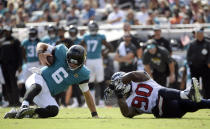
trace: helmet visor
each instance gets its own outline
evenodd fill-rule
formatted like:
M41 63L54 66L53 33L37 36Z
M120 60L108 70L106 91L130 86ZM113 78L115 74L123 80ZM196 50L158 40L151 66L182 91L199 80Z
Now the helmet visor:
M71 70L75 70L79 68L82 64L79 65L78 61L74 59L71 59L67 60L68 65Z

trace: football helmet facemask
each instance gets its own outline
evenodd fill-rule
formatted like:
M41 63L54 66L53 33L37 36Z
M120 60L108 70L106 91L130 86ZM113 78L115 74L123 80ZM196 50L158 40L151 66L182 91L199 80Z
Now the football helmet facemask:
M125 72L117 72L113 74L111 78L111 81L109 87L110 89L115 90L122 91L122 94L125 95L130 92L131 88L131 84L130 83L126 84L125 85L122 81L122 78L125 74Z

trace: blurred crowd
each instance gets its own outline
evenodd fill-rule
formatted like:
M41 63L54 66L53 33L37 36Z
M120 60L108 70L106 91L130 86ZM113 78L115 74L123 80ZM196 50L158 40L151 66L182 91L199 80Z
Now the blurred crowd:
M145 70L155 81L164 86L182 90L188 87L191 82L191 77L195 77L199 79L202 85L201 90L203 97L209 99L210 97L210 83L208 79L210 76L210 41L209 37L205 36L205 29L201 27L196 27L191 35L187 35L183 40L179 41L185 43L184 49L187 53L184 57L185 64L180 72L179 65L175 58L173 58L173 51L170 40L162 35L162 30L159 25L168 24L197 24L210 23L210 4L208 0L97 0L60 0L30 0L26 1L22 0L0 1L0 63L1 67L0 72L0 84L2 84L2 92L0 92L0 106L18 106L25 93L24 84L26 80L36 69L30 69L34 67L40 68L43 67L39 62L36 51L36 46L38 42L44 42L51 45L64 44L69 48L72 44L81 44L91 42L88 40L98 40L104 44L103 49L98 52L102 54L102 58L97 65L103 68L104 75L101 71L98 76L98 69L94 71L96 76L89 85L91 92L95 99L96 105L100 106L109 105L110 103L104 103L103 91L108 84L111 76L116 71L121 71L128 72L136 70ZM58 104L66 106L79 107L84 106L84 99L81 98L81 91L79 91L78 86L68 88L67 92L60 94L56 97ZM46 37L39 37L39 30L35 27L27 27L28 31L27 36L24 40L20 41L12 35L12 28L25 28L27 23L39 23L41 22L55 22L56 26L50 25L46 27L47 33ZM123 25L123 36L115 43L108 43L106 36L98 32L101 24ZM151 35L150 33L145 41L142 38L131 33L131 25L154 25ZM88 27L87 31L77 29L79 25L84 25ZM113 61L118 64L117 70ZM66 24L60 26L61 22ZM98 35L95 39L93 35ZM73 104L69 101L73 99ZM104 77L96 78L103 75ZM67 30L64 26L68 26Z
M7 25L14 27L25 27L26 23L41 22L57 22L55 23L63 22L67 25L73 24L76 25L83 25L87 24L91 20L95 20L99 22L112 24L114 25L119 24L124 22L128 22L132 25L142 25L165 24L181 24L204 23L210 23L210 4L208 0L26 0L28 1L22 0L1 0L0 5L0 26Z

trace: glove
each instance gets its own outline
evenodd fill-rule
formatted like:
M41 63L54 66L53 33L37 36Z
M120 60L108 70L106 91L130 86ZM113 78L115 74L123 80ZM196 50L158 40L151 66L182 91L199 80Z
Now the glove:
M117 90L114 90L115 94L119 100L120 99L123 98L123 90L121 89Z

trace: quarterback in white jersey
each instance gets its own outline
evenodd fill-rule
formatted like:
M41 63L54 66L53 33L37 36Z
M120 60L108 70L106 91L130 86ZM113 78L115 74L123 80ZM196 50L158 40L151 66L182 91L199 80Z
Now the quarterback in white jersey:
M120 109L123 116L131 118L135 116L143 113L147 113L152 114L157 118L180 118L188 112L194 112L200 109L210 109L210 100L202 99L201 98L198 87L199 84L196 78L192 78L193 83L190 88L183 91L178 90L164 87L160 85L156 82L145 72L137 71L127 73L121 72L117 72L112 76L110 85L105 91L105 97L106 99L113 94L115 94L117 98Z

